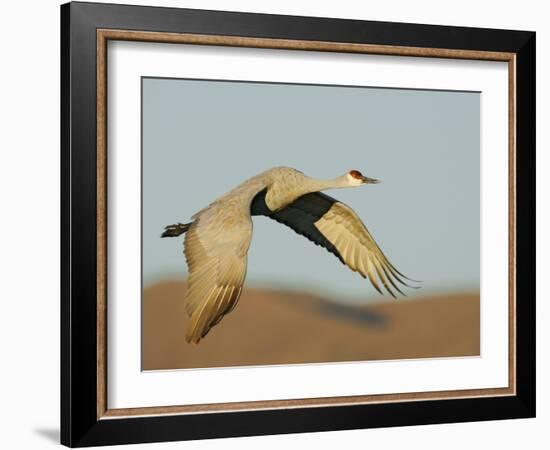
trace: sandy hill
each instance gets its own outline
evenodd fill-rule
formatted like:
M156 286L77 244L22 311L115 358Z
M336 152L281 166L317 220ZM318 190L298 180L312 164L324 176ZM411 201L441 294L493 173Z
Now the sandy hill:
M184 338L187 319L183 302L185 291L185 282L161 282L145 289L143 300L143 369L162 369L326 362L478 355L480 348L479 294L462 294L430 297L411 300L399 300L367 306L347 306L308 294L250 289L245 290L236 308L211 330L207 337L197 345L187 344Z

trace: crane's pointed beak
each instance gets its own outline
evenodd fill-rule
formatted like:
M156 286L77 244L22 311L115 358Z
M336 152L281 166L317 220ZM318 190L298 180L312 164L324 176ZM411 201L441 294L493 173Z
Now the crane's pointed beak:
M364 184L376 184L380 183L380 180L363 176L362 175L361 179Z

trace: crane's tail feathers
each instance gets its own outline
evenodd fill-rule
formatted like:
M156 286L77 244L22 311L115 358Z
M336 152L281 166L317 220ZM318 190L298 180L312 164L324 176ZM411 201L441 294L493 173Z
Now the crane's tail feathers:
M166 226L164 231L161 235L161 237L177 237L184 233L189 229L192 224L192 221L191 223L187 223L185 224L179 223L171 225Z

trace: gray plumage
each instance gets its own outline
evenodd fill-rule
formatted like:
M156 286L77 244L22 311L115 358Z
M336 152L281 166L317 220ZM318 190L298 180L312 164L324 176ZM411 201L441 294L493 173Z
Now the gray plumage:
M330 180L320 180L309 177L297 170L286 167L277 167L266 171L247 180L192 216L192 223L171 225L164 230L163 237L173 237L185 233L184 250L189 270L189 274L185 304L190 320L186 335L186 341L197 343L228 313L234 308L241 294L247 268L247 254L252 236L252 215L265 215L292 228L297 232L330 251L352 270L368 278L375 288L382 294L379 281L391 295L395 296L393 290L402 293L396 283L410 286L403 281L404 277L386 258L356 213L348 206L320 192L326 189L353 187L379 181L364 176L355 170Z

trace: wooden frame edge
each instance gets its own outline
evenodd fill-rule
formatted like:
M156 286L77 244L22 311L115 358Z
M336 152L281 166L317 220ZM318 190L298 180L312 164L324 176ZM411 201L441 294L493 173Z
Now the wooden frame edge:
M269 38L256 38L236 36L195 34L191 33L172 33L110 29L100 28L97 31L98 40L117 40L164 43L176 43L200 45L208 45L255 48L278 49L351 53L374 54L398 56L425 57L431 57L499 61L510 61L515 57L515 53L505 52L417 47L332 42L324 41L311 41Z
M509 316L508 332L509 340L509 387L511 387L514 395L517 393L516 366L517 361L516 322L516 279L517 275L516 270L516 204L517 200L516 185L516 150L516 62L517 58L515 54L508 62L508 101L509 105L508 122L508 138L509 142L508 169L508 184L509 188L508 197L509 218L508 227L508 250L509 262L508 260Z
M107 221L107 131L107 41L101 33L97 33L97 119L97 184L96 188L97 198L97 215L96 219L97 233L97 318L97 418L103 417L107 410L107 363L106 359L107 343Z
M107 409L98 419L102 420L131 417L205 413L223 413L243 411L253 411L277 409L310 408L331 406L335 407L356 405L422 401L431 400L435 401L455 399L493 397L502 397L514 395L513 389L509 388L498 388L410 393L350 396L325 397L279 400L256 401L187 405L161 406Z
M309 41L231 36L154 32L98 28L96 32L97 42L97 265L97 411L97 420L110 420L119 418L182 414L213 413L260 410L384 403L412 401L511 396L516 395L516 325L515 321L516 307L516 238L515 234L516 218L516 144L515 140L516 118L516 53L502 52L364 44L317 41ZM106 185L107 155L107 40L168 43L296 50L371 54L399 56L499 61L508 63L509 79L509 268L509 386L501 388L439 391L427 392L314 398L186 405L107 409L107 362L106 357L107 335L107 303L106 294L107 272L106 231L107 193Z

